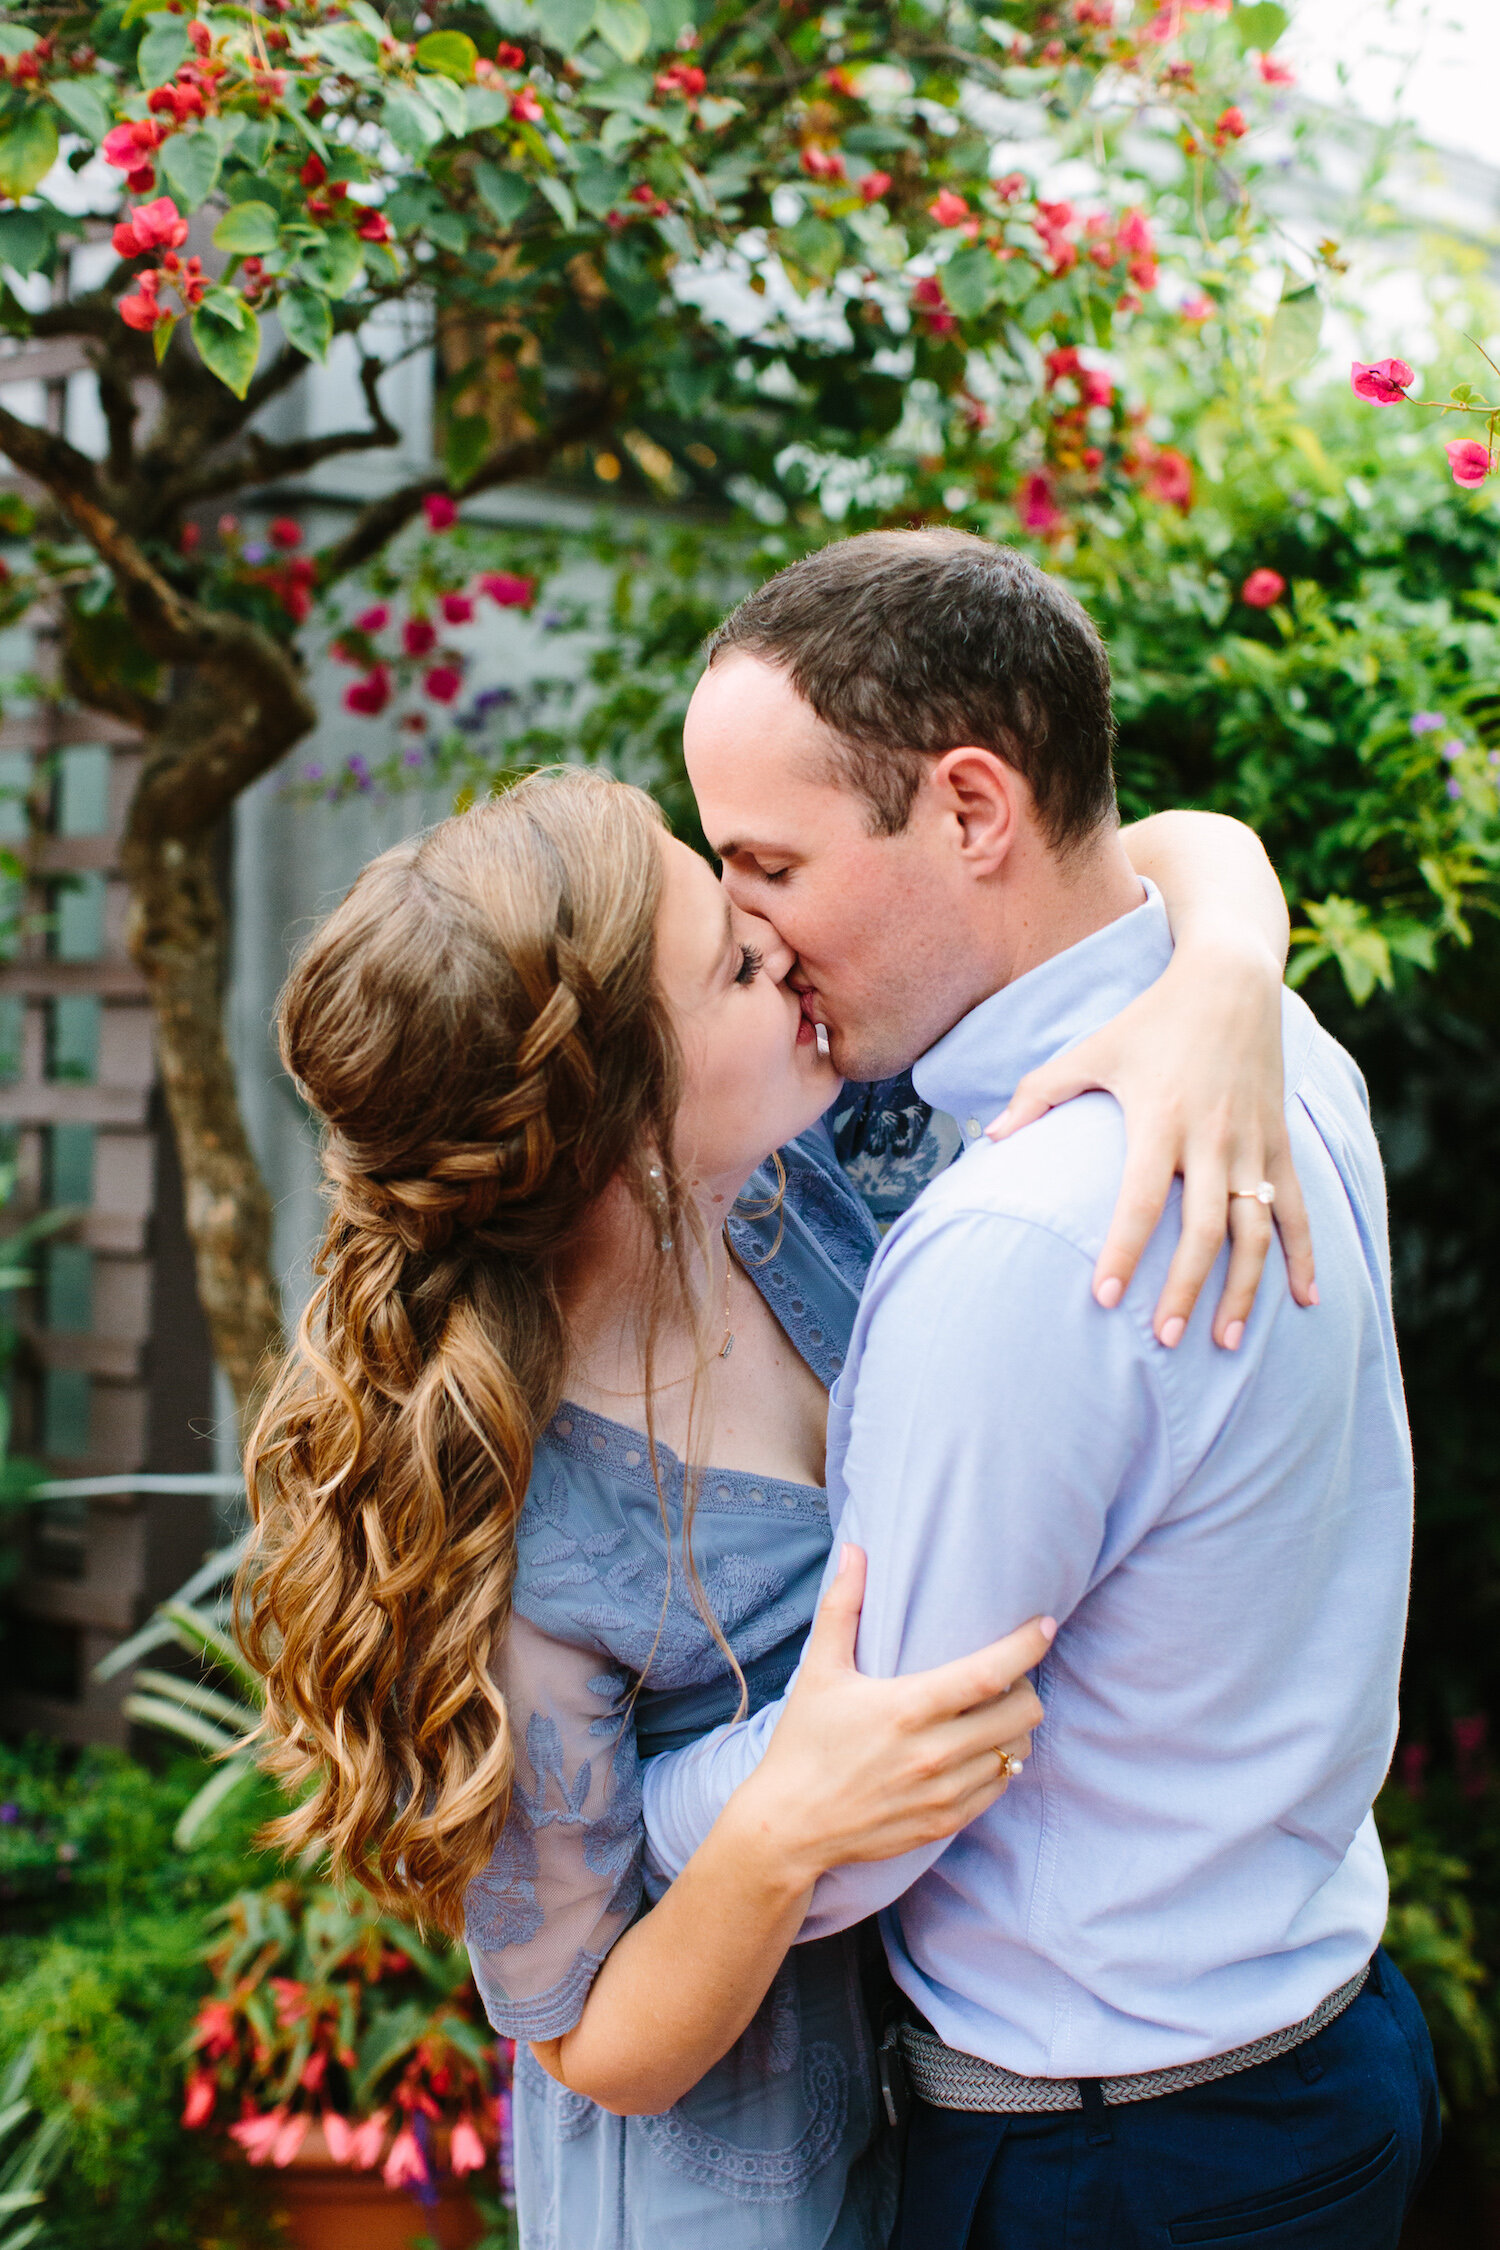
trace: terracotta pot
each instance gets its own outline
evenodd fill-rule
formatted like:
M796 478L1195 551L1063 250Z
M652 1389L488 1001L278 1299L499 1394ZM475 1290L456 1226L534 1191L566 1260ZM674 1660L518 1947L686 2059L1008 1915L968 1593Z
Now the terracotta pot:
M277 2201L286 2221L289 2240L300 2250L408 2250L413 2240L429 2235L446 2250L470 2250L484 2232L484 2223L466 2189L449 2175L440 2176L438 2202L429 2210L406 2191L386 2189L379 2168L368 2171L333 2163L320 2129L313 2127L290 2165L277 2176Z

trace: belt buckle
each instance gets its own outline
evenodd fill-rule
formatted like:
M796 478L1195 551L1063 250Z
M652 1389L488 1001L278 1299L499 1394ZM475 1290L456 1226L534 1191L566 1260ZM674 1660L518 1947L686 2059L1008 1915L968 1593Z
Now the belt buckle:
M887 2021L877 2055L879 2083L887 2123L892 2130L899 2130L911 2116L913 2098L900 2042L901 2018L894 2014Z

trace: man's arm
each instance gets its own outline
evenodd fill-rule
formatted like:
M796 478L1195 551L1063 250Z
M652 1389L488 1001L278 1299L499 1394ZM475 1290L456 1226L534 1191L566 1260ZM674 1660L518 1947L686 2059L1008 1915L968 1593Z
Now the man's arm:
M1162 1355L1135 1309L1105 1314L1088 1294L1091 1253L1036 1222L974 1211L930 1219L920 1211L889 1239L875 1265L861 1312L852 1406L833 1408L829 1451L847 1497L836 1536L866 1547L870 1567L859 1641L860 1670L883 1677L924 1668L977 1648L1034 1612L1065 1620L1091 1586L1154 1518L1171 1476L1154 1363ZM676 1873L762 1752L780 1712L775 1704L744 1725L721 1729L690 1749L652 1762L645 1777L649 1864L659 1877ZM939 1844L897 1860L838 1870L819 1883L804 1939L846 1926L890 1903L941 1854ZM1007 1163L1005 1153L975 1152L965 1163Z

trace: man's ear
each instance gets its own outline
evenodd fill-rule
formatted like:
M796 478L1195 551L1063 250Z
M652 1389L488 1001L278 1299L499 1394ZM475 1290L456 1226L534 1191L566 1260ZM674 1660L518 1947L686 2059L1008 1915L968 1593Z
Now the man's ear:
M991 751L975 746L955 747L938 760L929 777L939 812L957 824L959 850L969 874L986 877L998 871L1014 848L1024 809L1022 801L1027 786L1015 768Z

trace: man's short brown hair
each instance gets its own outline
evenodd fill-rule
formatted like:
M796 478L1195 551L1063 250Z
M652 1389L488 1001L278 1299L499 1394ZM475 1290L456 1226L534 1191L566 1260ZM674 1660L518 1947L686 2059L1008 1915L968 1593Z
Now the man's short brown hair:
M784 670L794 688L840 740L839 775L868 799L875 834L897 834L907 822L928 758L966 744L986 748L1014 767L1028 783L1047 839L1061 850L1094 834L1114 815L1114 728L1108 660L1097 630L1077 599L1019 552L955 530L924 529L863 534L830 545L785 568L739 604L708 642L709 664L733 649L764 658Z

